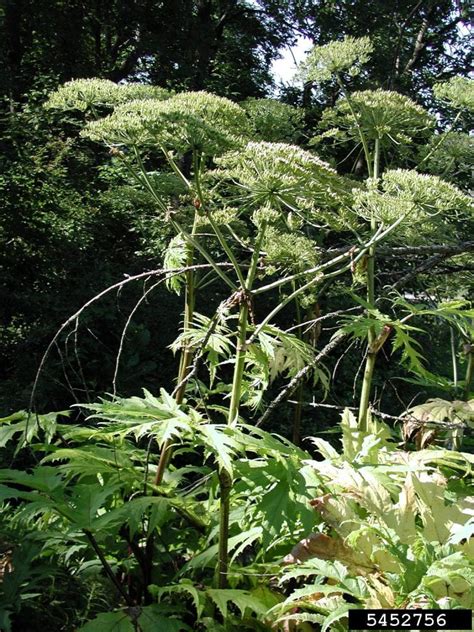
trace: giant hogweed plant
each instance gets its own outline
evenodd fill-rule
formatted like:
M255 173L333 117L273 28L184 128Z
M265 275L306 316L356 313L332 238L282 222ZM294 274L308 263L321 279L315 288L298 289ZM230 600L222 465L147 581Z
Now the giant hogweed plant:
M123 608L86 624L85 630L112 628L182 630L194 623L204 629L268 629L282 599L281 592L269 589L258 577L277 572L275 566L296 540L311 531L314 515L307 503L324 483L317 469L301 465L310 456L289 443L243 421L244 411L260 405L267 385L278 375L294 376L302 366L313 363L316 351L297 336L282 330L275 324L281 311L299 301L308 301L322 283L345 274L367 258L369 345L377 343L373 261L375 245L410 224L410 218L427 219L466 200L459 191L437 179L427 180L413 172L389 171L380 176L382 149L405 140L427 126L427 115L412 104L403 101L405 132L395 126L389 99L385 118L381 95L362 95L360 103L344 93L349 110L344 134L361 142L370 176L365 188L357 187L311 153L287 144L249 141L252 128L243 109L229 101L203 92L174 95L151 89L80 80L66 85L50 98L50 107L71 107L90 112L83 136L106 145L136 186L145 189L155 202L158 222L168 222L176 232L165 254L167 269L163 276L171 290L184 293L184 323L174 346L181 356L175 392L127 399L118 398L82 408L90 411L89 424L76 426L61 422L61 418L27 415L4 420L3 442L19 435L38 456L39 464L30 472L4 470L1 474L3 500L12 503L13 523L36 531L44 551L51 551L51 542L60 542L64 565L82 565L93 555L116 590L115 604ZM358 238L352 248L328 261L320 261L313 241L328 231L346 231ZM206 316L199 312L199 287L218 281L228 295ZM372 365L366 369L359 422L362 436L367 429ZM266 313L265 300L280 291L280 302ZM357 42L344 43L361 62ZM376 120L378 132L373 135L366 127ZM314 374L327 378L318 365ZM408 327L400 322L398 329L404 334ZM336 71L345 70L338 58Z
M410 170L391 167L410 158L415 153L413 141L428 141L435 121L424 109L406 97L397 93L380 89L349 93L346 87L346 78L360 73L371 52L369 38L356 39L347 37L342 41L315 48L303 67L304 77L313 82L334 80L339 87L342 95L336 105L323 113L321 127L328 129L312 141L316 143L328 138L344 145L350 143L351 151L358 150L365 163L367 178L365 188L355 191L354 208L357 215L369 222L371 235L376 235L382 227L403 217L404 221L390 237L406 244L415 244L436 238L456 240L461 229L472 226L472 201L459 189L435 176L421 174L415 169ZM375 282L376 276L376 247L372 244L363 263L366 288L366 315L358 318L345 330L367 337L367 353L360 397L358 421L362 430L366 428L370 402L372 381L377 355L391 333L395 330L394 349L402 349L402 357L411 369L423 374L424 370L416 343L412 344L410 334L411 325L405 325L410 316L395 320L378 311ZM439 85L436 90L437 97L449 100L459 108L472 106L472 81L462 80ZM465 91L462 96L461 84Z

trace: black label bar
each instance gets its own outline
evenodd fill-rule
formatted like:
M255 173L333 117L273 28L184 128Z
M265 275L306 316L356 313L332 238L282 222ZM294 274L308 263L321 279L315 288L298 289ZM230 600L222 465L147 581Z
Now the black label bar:
M354 609L349 611L349 630L472 630L472 610L464 609L443 610L437 609L374 609L368 610Z

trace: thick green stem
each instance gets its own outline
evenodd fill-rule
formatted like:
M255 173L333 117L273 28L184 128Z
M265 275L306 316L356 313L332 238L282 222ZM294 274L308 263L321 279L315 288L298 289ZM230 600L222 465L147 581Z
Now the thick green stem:
M370 404L370 395L373 375L376 357L377 353L370 351L370 346L367 355L360 398L359 409L359 416L358 421L359 427L362 432L367 432L368 428L368 412Z
M368 348L359 405L359 409L358 422L360 430L364 432L368 430L367 423L367 419L370 402L370 396L374 369L377 353L374 345L376 338L376 332L375 325L370 325L368 332ZM368 249L367 270L367 303L371 309L375 308L375 244ZM373 177L377 181L379 177L380 153L380 141L376 138L375 145L373 172ZM377 229L376 218L372 215L371 222L371 232L373 236ZM370 314L367 315L370 319Z
M183 324L183 331L187 331L192 325L195 303L195 274L193 270L187 270L186 275L185 302ZM177 382L180 386L175 395L176 403L181 404L183 400L186 388L185 378L191 364L193 356L193 351L189 346L185 346L181 351ZM168 439L163 445L154 481L157 486L161 485L164 475L172 453L172 442ZM194 248L189 244L186 266L192 266L194 259ZM191 235L194 240L197 227L197 212L194 219Z
M453 371L453 378L454 388L457 389L458 385L458 371L456 353L456 347L455 342L454 331L453 327L450 327L450 339L451 355Z
M193 270L186 271L185 300L183 322L183 332L187 331L192 325L195 303L195 275ZM177 382L180 386L175 395L176 402L180 405L183 401L186 387L185 378L192 360L193 352L189 346L184 346L181 351ZM160 458L155 476L154 484L158 486L161 484L172 453L172 442L167 439L162 448ZM187 268L192 266L194 261L195 241L198 222L197 210L194 215L194 219L192 229L190 235L192 241L188 241L188 249L186 263ZM185 177L165 152L167 158L171 165L176 167L184 180L185 184L190 184Z
M239 311L238 332L235 363L231 395L231 400L228 413L228 425L233 426L237 425L239 411L241 391L241 385L244 368L247 346L246 341L249 307L244 295Z
M183 331L187 331L192 325L194 315L195 301L195 274L193 270L187 270L186 275L185 300L183 324ZM181 351L177 382L178 386L175 396L175 400L179 405L183 401L186 389L186 377L193 358L193 351L191 347L185 346ZM163 445L155 477L155 485L161 485L165 471L170 459L172 452L172 442L168 439ZM188 250L186 264L187 267L192 267L194 260L194 255L198 222L198 213L196 209L193 224L188 243ZM196 150L193 153L193 159L195 183L199 199L202 204L203 196L200 184L200 160ZM163 150L170 164L175 172L180 175L184 183L191 189L190 183L169 155Z
M195 301L195 271L189 270L186 274L185 301L183 324L183 331L186 332L192 325L194 315ZM179 370L177 383L181 384L185 378L193 356L192 348L185 346L181 351L180 365ZM189 245L187 254L186 267L192 267L194 260L194 249L192 245ZM182 403L185 391L185 387L181 387L176 393L175 398L178 404ZM198 223L198 216L196 211L195 214L191 235L194 240Z
M260 248L263 240L266 228L266 223L264 223L257 238L246 280L240 291L240 304L237 335L236 352L230 404L229 406L227 424L233 428L238 422L239 415L242 379L244 370L247 346L248 316L252 297L251 292L258 266ZM230 495L232 488L232 479L229 473L221 468L219 474L220 496L219 536L218 549L218 562L217 566L218 574L218 587L223 588L227 587L228 558L229 521L230 511Z
M292 435L292 440L295 445L299 445L301 437L301 425L302 409L303 387L303 383L301 383L298 388L296 397L297 403L294 411ZM298 299L295 299L296 322L300 326L302 322L300 305ZM298 331L297 335L300 340L303 340L301 330L298 326ZM293 281L292 286L294 291L296 290L296 286Z
M227 587L227 579L229 559L228 551L229 529L230 505L230 495L232 488L232 479L226 470L220 470L219 475L220 501L219 516L219 536L218 547L217 584L218 588L223 589Z
M232 479L228 472L221 468L219 472L220 500L219 529L218 556L218 579L217 583L219 588L226 588L227 584L228 562L228 550L230 503L230 494L232 487ZM228 425L233 427L237 424L239 413L241 386L245 362L246 348L246 338L248 322L248 305L245 294L241 300L239 315L236 358L235 362L230 405L228 412Z
M231 477L227 471L221 468L219 472L220 500L219 529L218 558L218 588L226 588L227 584L228 562L229 521L230 511L230 494L232 487L232 481ZM246 350L246 337L248 321L248 304L243 296L243 301L240 306L238 328L237 349L232 388L231 399L228 414L228 426L235 426L238 421L242 378L244 369Z
M372 169L370 153L366 137L358 121L354 107L351 98L344 85L338 73L336 74L336 78L339 86L347 102L359 134L365 157L368 171L369 177L377 177ZM377 138L376 143L379 142Z

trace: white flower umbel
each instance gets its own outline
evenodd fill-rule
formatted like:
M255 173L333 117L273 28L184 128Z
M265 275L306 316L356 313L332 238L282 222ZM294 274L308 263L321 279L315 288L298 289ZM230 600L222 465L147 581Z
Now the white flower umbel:
M78 79L67 82L51 94L45 105L47 109L76 110L85 111L92 107L98 107L102 106L111 107L134 100L152 99L161 100L169 98L172 94L167 90L153 86L135 83L131 84L119 84L103 79Z
M227 192L242 209L254 212L254 220L258 223L263 212L267 222L274 224L284 218L287 224L298 218L302 221L307 220L334 225L340 223L343 209L348 205L351 194L350 187L341 176L325 162L314 155L296 146L281 143L249 142L243 150L228 152L216 161L219 167L217 174L227 188Z
M368 37L355 38L347 35L342 41L333 41L328 44L313 48L308 57L302 66L301 73L306 80L317 82L326 81L330 79L335 75L345 72L352 76L359 74L363 65L367 62L373 50L373 47Z
M434 93L437 99L447 102L453 107L457 109L466 109L471 111L474 110L474 80L466 77L452 77L449 81L440 83L434 86Z
M244 110L228 99L204 92L189 92L176 95L165 101L159 100L136 100L117 107L112 114L105 118L90 123L81 134L93 140L105 142L110 145L155 146L181 154L189 150L196 150L205 155L214 156L243 143L242 136L247 130L247 120Z
M355 92L349 98L345 97L338 102L334 108L329 109L324 112L321 123L322 128L329 128L331 135L351 142L358 141L362 132L368 142L378 139L382 146L410 144L414 138L425 135L434 127L434 119L426 110L407 97L396 92L378 89Z

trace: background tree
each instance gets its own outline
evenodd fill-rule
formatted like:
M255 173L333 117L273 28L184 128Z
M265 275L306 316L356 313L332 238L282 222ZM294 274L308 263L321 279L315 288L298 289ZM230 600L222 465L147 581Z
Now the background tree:
M379 1L368 4L357 0L344 0L340 2L312 2L304 0L296 3L287 2L287 7L299 32L313 41L315 45L322 45L346 35L357 37L370 35L374 46L374 53L367 67L367 73L360 77L355 87L366 84L369 77L371 83L386 89L394 89L414 96L428 98L427 90L431 87L434 81L445 80L458 75L466 76L472 68L472 53L469 49L470 3L461 1L443 0L439 2L432 0L398 0L389 4Z

